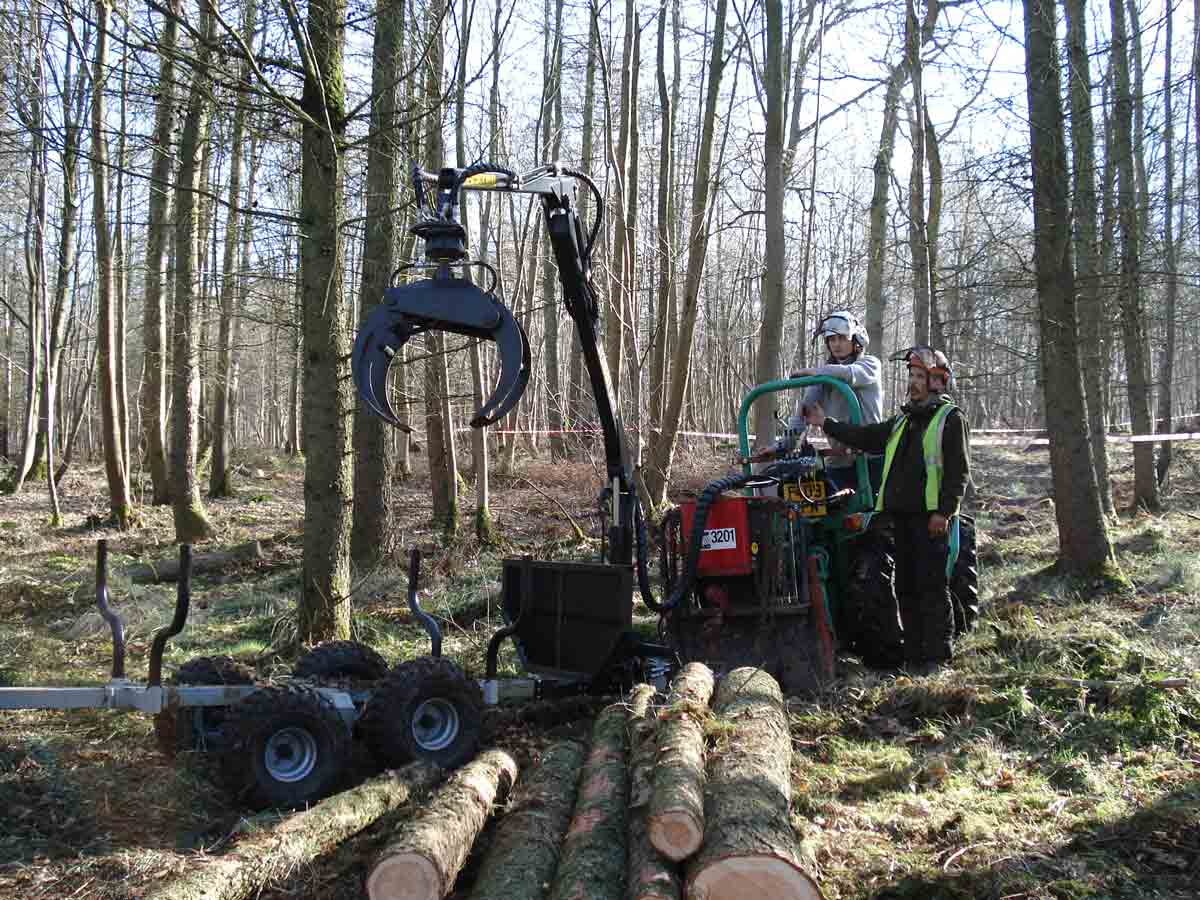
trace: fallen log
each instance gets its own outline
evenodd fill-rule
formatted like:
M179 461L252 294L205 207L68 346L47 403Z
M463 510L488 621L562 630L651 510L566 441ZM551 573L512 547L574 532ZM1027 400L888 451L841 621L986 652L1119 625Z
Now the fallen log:
M226 853L220 856L195 859L180 877L163 883L143 896L143 900L237 900L256 895L270 882L334 850L339 844L365 829L386 814L400 808L431 790L442 777L441 769L426 763L413 763L398 770L388 772L341 793L329 797L307 810L293 814L261 830L243 837Z
M504 750L494 749L485 752L453 774L417 815L402 824L396 837L380 854L367 879L367 892L371 900L439 900L447 895L496 801L506 795L518 776L518 766L512 756Z
M523 776L507 811L497 826L492 842L476 877L470 900L542 900L554 874L564 833L567 829L575 803L577 787L588 748L578 741L568 740L554 744L543 753L537 765L527 776Z
M782 694L776 679L758 668L737 668L725 676L717 687L712 712L726 730L708 759L703 847L687 866L687 895L708 900L732 900L753 896L770 897L779 900L813 900L822 896L814 880L801 867L796 838L790 820L790 772L792 753L790 732Z
M592 746L584 767L574 811L547 900L619 900L624 894L626 858L626 810L628 801L627 742L628 709L623 702L609 705L598 717L592 732Z
M653 846L667 858L677 862L686 859L698 850L704 835L705 736L703 723L708 714L714 683L712 672L701 663L693 662L683 667L673 680L666 709L661 716L657 740L657 762L647 818L648 835Z
M191 569L192 575L205 575L221 572L233 567L264 559L263 547L260 541L255 540L235 546L229 550L193 555ZM125 573L135 584L152 584L178 581L180 562L177 557L131 566Z
M680 900L682 887L678 864L662 856L650 842L646 820L657 753L656 735L659 714L653 704L655 689L649 685L639 685L630 694L630 770L629 837L627 872L627 900Z

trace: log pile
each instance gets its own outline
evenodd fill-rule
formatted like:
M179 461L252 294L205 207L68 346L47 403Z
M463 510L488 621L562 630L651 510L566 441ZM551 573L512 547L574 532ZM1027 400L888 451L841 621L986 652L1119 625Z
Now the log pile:
M790 815L792 743L783 698L776 680L758 668L735 669L717 683L706 666L693 663L680 670L663 705L650 685L637 685L624 701L608 705L595 720L589 748L577 740L560 740L539 753L517 784L517 763L507 751L491 748L450 776L419 809L410 803L385 849L377 855L365 884L370 899L469 897L473 900L661 900L767 897L783 900L821 900L821 891L802 867ZM260 891L269 880L307 863L436 783L441 774L430 768L414 767L362 784L241 843L231 853L195 868L194 876L152 892L154 900L239 900ZM489 832L486 852L464 885L458 876L493 813L512 788L512 798Z

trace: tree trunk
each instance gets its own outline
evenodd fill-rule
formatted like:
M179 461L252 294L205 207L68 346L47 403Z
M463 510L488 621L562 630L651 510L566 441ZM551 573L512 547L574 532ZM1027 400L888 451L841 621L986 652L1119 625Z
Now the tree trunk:
M1110 564L1112 555L1091 456L1076 330L1075 286L1072 253L1064 127L1059 90L1055 0L1025 0L1026 58L1035 222L1035 261L1040 321L1042 377L1060 548L1060 565L1073 574L1098 575Z
M630 269L626 227L627 213L626 206L629 193L629 136L631 127L637 127L630 120L633 47L636 28L634 0L626 0L624 18L625 30L622 56L617 146L613 148L611 125L606 129L610 162L614 172L615 186L615 200L611 216L614 232L609 268L611 275L604 331L607 361L614 394L612 401L614 409L619 413L624 352L624 332ZM611 121L611 103L608 115Z
M1134 99L1130 87L1128 38L1122 0L1109 0L1112 23L1112 57L1114 68L1114 149L1118 174L1117 211L1121 241L1120 260L1120 310L1124 344L1129 410L1134 434L1147 434L1153 431L1150 409L1150 384L1147 375L1147 343L1141 293L1140 230L1137 203L1138 193L1134 170L1132 124ZM1157 512L1160 508L1152 442L1134 443L1134 507Z
M214 530L201 503L197 468L200 397L200 345L198 331L201 317L199 285L202 275L200 245L203 233L198 191L203 177L201 155L208 140L212 102L206 68L211 57L211 49L201 49L201 64L194 74L179 146L180 165L177 191L175 228L176 258L173 310L173 388L171 456L172 498L176 542L190 543L210 537ZM201 31L206 37L201 48L211 48L208 38L215 36L215 18L207 2L201 5Z
M343 65L346 0L310 0L308 9L306 69L302 105L307 117L302 130L301 271L304 340L303 421L305 463L305 524L302 592L298 609L298 641L307 644L350 637L350 581L349 546L353 484L352 409L349 329L342 298L342 255L341 228L343 178L342 141L346 122Z
M453 774L413 818L402 824L395 839L383 850L367 878L366 889L371 900L440 900L449 893L494 805L505 797L518 776L518 764L506 751L495 749L485 752Z
M559 354L559 331L560 307L556 274L557 269L550 252L542 254L541 291L544 349L545 383L548 416L547 423L551 460L559 460L565 457L566 445L563 433L566 395L562 388ZM545 75L541 106L541 163L557 161L561 145L562 123L562 78L563 0L555 0L555 27L550 31L549 16L550 0L544 0L547 22L544 37L544 65Z
M510 900L543 900L546 886L553 877L564 833L567 829L575 802L578 781L587 749L576 741L563 741L550 746L530 774L522 778L508 809L498 825L486 856L479 870L471 896L472 900L489 900L500 897Z
M92 137L93 211L98 285L100 388L101 412L106 476L109 490L111 514L118 527L124 530L133 526L134 516L128 484L128 474L124 468L125 453L122 446L118 412L116 368L119 364L120 352L116 345L111 244L107 211L107 168L104 125L104 86L107 69L107 44L109 13L108 0L96 0L96 34L95 63L93 71Z
M865 317L869 343L873 353L882 354L886 300L883 289L884 260L886 248L891 167L899 118L900 92L908 76L907 60L890 68L884 103L884 116L879 143L873 165L873 188L870 208L865 297L866 310Z
M185 874L154 889L143 900L242 900L258 895L271 880L285 877L298 868L305 868L381 818L415 802L429 792L442 777L437 767L424 763L413 763L398 770L390 771L328 798L307 810L293 814L240 840L229 853L201 862L190 860Z
M1108 471L1103 375L1107 362L1103 346L1103 324L1105 320L1101 283L1103 268L1097 240L1097 216L1095 131L1091 107L1091 82L1084 0L1065 0L1070 77L1069 81L1071 120L1074 243L1081 364L1087 410L1087 426L1102 507L1105 515L1114 511Z
M362 258L362 276L359 301L361 322L383 301L397 256L397 221L393 210L399 203L400 187L396 160L403 155L402 133L399 129L401 54L404 40L405 10L404 0L383 0L378 4L373 49L371 122L367 158L364 242ZM396 540L392 502L394 462L391 450L391 427L371 413L360 399L354 404L354 495L350 558L363 570L389 554ZM408 397L401 398L407 408Z
M656 219L657 252L659 259L655 322L652 343L649 385L649 417L652 432L661 428L665 398L668 351L668 325L674 305L676 272L674 249L674 128L676 111L666 78L665 57L667 15L667 0L660 0L656 58L656 71L660 111L660 141Z
M583 173L591 178L593 168L593 142L596 70L599 51L599 32L596 17L589 14L589 31L586 60L582 127L581 164ZM578 334L572 327L570 367L570 421L575 429L592 417L586 407L585 398L588 391L587 380L583 374L582 351ZM589 191L584 191L580 199L580 215L584 220L602 212L589 210L592 199Z
M939 292L938 253L943 196L943 173L938 136L929 118L927 104L922 117L925 130L925 145L929 171L929 206L926 224L926 233L929 273L929 319L930 341L933 346L946 352L947 346L943 319L944 314L940 307Z
M714 125L724 62L724 41L727 0L717 0L704 111L693 177L692 199L688 235L688 259L683 292L684 309L680 318L679 332L670 367L670 386L661 429L653 433L644 468L646 489L654 509L664 504L690 373L690 365L694 332L699 310L699 292L707 249L708 235L710 176Z
M647 816L650 839L656 849L670 860L681 861L699 850L704 833L705 738L704 724L714 687L713 674L705 665L694 662L686 665L674 679L656 739L658 749L653 791Z
M764 152L765 178L765 236L766 250L760 301L762 309L755 373L755 381L760 384L775 380L781 375L781 351L785 302L786 242L784 219L784 69L783 0L765 0L766 42L763 84L766 97ZM767 446L774 438L774 413L778 398L767 394L754 402L753 425L758 446Z
M1164 53L1165 67L1163 101L1163 148L1165 172L1164 177L1164 215L1163 236L1166 285L1164 302L1166 322L1166 331L1160 366L1159 414L1155 430L1170 434L1173 430L1173 383L1175 371L1177 302L1178 292L1177 247L1182 237L1182 227L1178 239L1174 229L1175 185L1172 59L1173 33L1173 8L1169 5L1166 10L1166 29ZM1171 463L1173 443L1164 440L1160 446L1156 469L1157 482L1160 486L1165 483Z
M912 271L913 297L914 343L929 344L930 287L929 276L929 249L925 215L925 143L923 73L921 54L922 42L914 5L916 0L906 0L905 38L907 63L913 87L913 97L909 118L912 148L910 176L908 191L908 234Z
M241 229L249 230L249 223L243 225L240 211L242 202L242 160L251 72L248 63L241 62L231 136L229 185L228 189L229 205L226 215L223 248L217 369L214 393L212 435L213 439L209 486L209 495L214 498L233 496L229 473L234 396L235 350L240 313L237 302L240 293L235 277ZM244 0L242 31L247 47L253 43L257 14L257 0Z
M627 740L627 706L621 702L607 707L597 718L592 734L592 746L584 767L573 816L562 845L561 856L546 900L617 900L624 895L626 859L626 812L628 801Z
M790 817L792 746L785 705L778 683L762 669L738 668L727 674L717 686L712 712L728 729L726 741L709 759L705 797L705 828L703 848L687 865L687 896L721 900L745 897L746 884L754 884L756 895L774 898L821 898L817 884L801 867Z
M647 817L658 749L657 744L658 712L654 707L655 689L649 685L643 684L635 687L630 695L630 777L629 836L627 870L628 900L680 900L682 887L677 865L660 854L650 842L647 825Z

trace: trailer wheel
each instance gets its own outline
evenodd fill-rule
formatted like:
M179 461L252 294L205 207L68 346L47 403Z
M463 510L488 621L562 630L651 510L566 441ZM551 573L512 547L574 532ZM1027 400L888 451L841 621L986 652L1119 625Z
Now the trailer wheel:
M951 573L949 586L954 609L955 629L955 636L961 635L974 627L980 611L978 562L974 519L962 515L960 522L959 552Z
M314 688L298 684L269 685L251 694L230 709L225 725L227 746L222 763L227 783L235 797L256 809L271 807L294 809L319 799L330 791L342 774L350 752L350 733L334 706Z
M890 539L880 534L869 533L857 540L851 557L843 613L844 631L848 648L859 656L868 667L881 669L898 668L903 662L903 636L893 584L895 564Z
M332 641L318 645L297 660L292 673L296 677L318 679L331 679L346 678L366 680L379 680L387 676L389 668L387 661L370 646L354 641Z
M371 695L361 720L360 729L377 763L391 769L414 759L429 761L448 769L456 768L473 758L478 748L482 730L482 697L477 683L467 677L457 665L443 658L424 657L399 664Z
M154 729L159 748L165 755L172 756L179 751L202 750L207 748L210 737L219 732L227 711L225 707L192 707L167 709L154 716ZM206 657L193 658L182 664L169 681L174 685L229 685L252 684L254 679L252 669L228 656Z

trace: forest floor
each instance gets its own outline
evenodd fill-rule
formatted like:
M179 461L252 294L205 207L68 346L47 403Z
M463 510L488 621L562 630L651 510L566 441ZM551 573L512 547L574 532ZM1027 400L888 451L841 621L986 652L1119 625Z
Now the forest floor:
M947 672L919 679L865 670L852 658L839 659L839 680L819 696L789 699L793 741L793 819L807 865L828 898L1191 898L1200 878L1200 450L1180 446L1162 515L1124 514L1112 526L1119 562L1131 588L1116 595L1052 574L1057 544L1047 453L981 447L974 456L977 489L970 505L978 520L985 612ZM211 780L214 767L200 754L162 755L149 717L134 712L0 712L0 898L128 900L229 845L247 824ZM124 534L90 527L107 512L102 469L77 468L62 486L64 527L51 529L44 489L0 498L0 686L97 684L106 681L111 652L106 628L90 605L96 538L109 538L115 603L126 618L129 675L143 679L151 634L172 618L173 585L134 585L118 573L132 564L173 557L170 510L141 507L142 525ZM583 558L598 552L595 540L577 541L573 523L591 537L599 464L523 461L517 474L493 479L493 514L502 547L481 547L469 537L446 544L431 529L427 481L419 475L399 489L396 563L355 577L354 635L394 661L426 652L426 638L406 609L405 549L416 544L424 550L422 602L445 625L445 651L474 675L482 674L485 643L499 623L499 559L512 555ZM193 656L231 654L266 678L290 672L301 549L303 471L293 460L252 454L239 459L238 498L207 503L219 536L198 553L261 539L264 558L193 582L193 614L185 631L168 644L167 671ZM264 890L264 898L361 898L367 864L388 835L371 828L332 854ZM678 490L694 490L729 470L729 450L689 452ZM1131 459L1113 458L1118 503L1128 503ZM534 753L557 733L530 727L523 752ZM466 897L474 867L469 862L452 896ZM1154 686L1166 676L1192 679L1182 690ZM501 672L516 672L512 651L504 651Z

